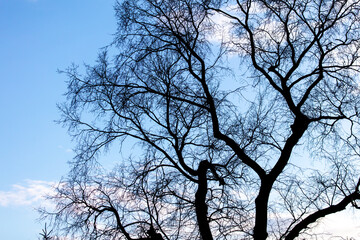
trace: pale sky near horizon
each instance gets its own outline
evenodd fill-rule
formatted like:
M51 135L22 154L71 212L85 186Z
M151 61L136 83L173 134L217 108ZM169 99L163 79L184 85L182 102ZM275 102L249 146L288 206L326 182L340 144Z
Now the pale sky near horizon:
M0 101L0 159L1 163L0 174L0 240L30 240L37 239L43 225L36 221L38 215L34 209L43 203L41 195L49 190L49 184L59 181L61 177L67 173L67 161L72 160L74 143L71 142L66 130L54 122L60 115L55 105L65 99L61 95L66 91L65 76L57 73L58 69L63 69L72 64L92 63L96 58L99 49L110 43L116 28L116 22L113 9L114 0L0 0L0 70L1 88ZM360 226L350 222L347 214L333 216L327 223L332 228L339 228L339 232L347 232L355 231L353 236L360 238Z

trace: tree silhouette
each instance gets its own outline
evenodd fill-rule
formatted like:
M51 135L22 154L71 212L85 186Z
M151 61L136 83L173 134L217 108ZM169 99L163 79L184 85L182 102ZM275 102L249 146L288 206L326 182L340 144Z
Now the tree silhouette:
M267 239L293 239L304 234L310 234L313 224L330 214L344 210L348 206L359 208L360 191L359 166L359 89L360 1L310 0L241 0L237 1L205 0L123 0L115 5L118 29L113 43L99 54L98 62L93 66L87 65L85 75L74 66L65 71L68 76L68 99L60 108L63 114L62 121L77 140L77 154L68 178L61 182L53 199L57 204L55 212L44 212L53 219L58 229L83 239ZM130 152L134 153L117 161L117 165L112 171L100 166L99 155L102 151L122 145L122 157Z
M42 237L41 240L50 240L54 238L52 237L51 236L52 231L53 230L49 231L47 229L46 223L43 230L42 228L42 233L40 233L38 234Z

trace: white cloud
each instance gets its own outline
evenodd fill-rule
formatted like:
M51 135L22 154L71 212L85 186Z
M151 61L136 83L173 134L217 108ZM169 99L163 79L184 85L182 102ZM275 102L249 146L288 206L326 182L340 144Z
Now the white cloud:
M317 227L314 228L313 231L315 233L324 235L324 237L328 236L332 236L332 240L349 239L360 239L360 223L359 221L360 217L359 212L349 207L344 211L334 214L327 216L321 220Z
M56 183L36 180L25 180L24 184L13 184L11 190L7 191L0 191L0 207L17 206L36 206L40 204L44 204L44 196L49 194L53 192L52 186Z
M218 13L214 13L214 15L212 17L212 21L216 24L215 27L215 31L209 36L207 36L209 41L212 42L219 43L223 42L227 42L230 40L231 36L231 32L232 24L230 19L223 15Z

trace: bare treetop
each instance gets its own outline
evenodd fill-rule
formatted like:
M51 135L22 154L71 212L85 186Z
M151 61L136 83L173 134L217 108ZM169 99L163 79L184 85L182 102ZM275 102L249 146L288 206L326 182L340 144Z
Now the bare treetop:
M70 176L60 184L53 199L57 204L55 211L45 213L53 218L55 226L82 239L267 239L294 239L299 236L311 237L311 228L325 216L344 210L348 206L359 208L360 191L359 164L359 91L360 1L310 0L249 1L131 0L118 2L115 7L118 29L113 43L99 55L98 64L87 66L84 75L74 66L65 71L68 76L68 101L60 106L63 116L62 121L78 141L77 153ZM133 157L119 159L114 170L102 169L99 155L104 149L122 145L123 156L133 149L137 151ZM134 148L127 147L134 141L141 144Z

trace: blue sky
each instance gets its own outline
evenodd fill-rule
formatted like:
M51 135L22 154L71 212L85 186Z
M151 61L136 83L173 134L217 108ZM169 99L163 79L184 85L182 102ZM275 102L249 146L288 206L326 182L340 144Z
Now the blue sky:
M37 214L34 209L43 203L41 195L49 190L49 184L56 182L67 172L67 161L71 160L73 156L72 149L74 145L64 128L54 122L60 116L55 104L64 100L62 94L66 91L65 76L57 73L57 69L64 69L72 63L92 63L95 59L99 49L111 42L116 26L113 8L114 0L0 0L0 112L0 159L1 163L0 174L0 239L18 240L37 239L43 225L36 222ZM355 219L351 225L349 218L347 214L335 215L324 224L325 227L349 233L356 227L354 235L360 232L360 225L353 225L359 218Z
M39 193L46 191L48 183L58 181L67 171L67 161L72 159L73 154L71 150L73 144L65 129L53 122L60 117L56 104L62 101L66 87L65 83L66 77L57 73L57 69L64 69L72 63L90 63L95 60L98 50L110 42L115 31L116 25L113 8L114 0L0 0L0 111L0 159L1 163L0 174L0 239L16 240L37 239L41 225L36 223L37 213L32 209L39 204Z

